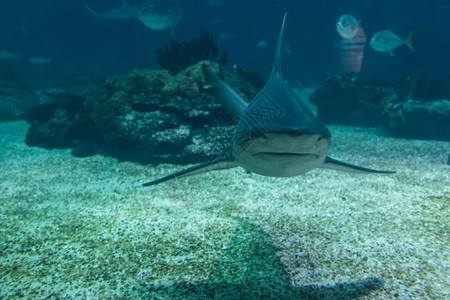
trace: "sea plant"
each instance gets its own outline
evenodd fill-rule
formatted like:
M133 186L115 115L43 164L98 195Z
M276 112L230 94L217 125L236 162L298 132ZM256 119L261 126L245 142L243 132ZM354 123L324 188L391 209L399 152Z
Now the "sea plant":
M156 48L157 56L157 61L160 66L168 70L173 74L174 74L202 60L213 60L217 62L221 65L227 64L229 59L227 51L223 51L219 60L219 52L218 47L212 36L205 30L201 29L199 38L194 36L190 41L177 42L172 38L169 45L159 46Z

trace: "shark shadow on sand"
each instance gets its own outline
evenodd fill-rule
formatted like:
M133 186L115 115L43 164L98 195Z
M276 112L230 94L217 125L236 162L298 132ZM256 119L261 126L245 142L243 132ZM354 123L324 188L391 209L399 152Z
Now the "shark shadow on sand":
M290 278L279 258L276 254L278 249L271 244L269 238L259 226L244 218L236 218L238 224L235 235L225 253L217 262L209 283L199 284L176 283L170 286L139 286L136 292L141 296L146 298L167 299L311 299L356 299L383 288L384 283L382 279L374 277L347 283L343 283L330 286L311 285L300 287L292 287Z

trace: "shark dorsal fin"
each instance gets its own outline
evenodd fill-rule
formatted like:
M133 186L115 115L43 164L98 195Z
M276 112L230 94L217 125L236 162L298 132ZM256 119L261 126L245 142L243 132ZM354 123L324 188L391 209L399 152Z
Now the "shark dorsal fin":
M278 76L281 80L283 77L282 78L281 68L281 58L283 47L283 41L285 26L285 22L287 17L287 13L285 13L282 24L281 28L277 45L273 68L272 71L269 81L273 79Z

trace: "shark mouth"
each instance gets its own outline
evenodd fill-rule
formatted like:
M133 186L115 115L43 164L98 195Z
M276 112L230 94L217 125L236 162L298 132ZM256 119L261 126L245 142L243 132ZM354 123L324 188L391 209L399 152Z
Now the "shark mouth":
M282 157L283 156L287 157L292 156L310 156L314 157L318 159L320 157L316 154L312 153L304 153L286 152L259 152L252 155L254 156L265 155L274 156L278 156Z

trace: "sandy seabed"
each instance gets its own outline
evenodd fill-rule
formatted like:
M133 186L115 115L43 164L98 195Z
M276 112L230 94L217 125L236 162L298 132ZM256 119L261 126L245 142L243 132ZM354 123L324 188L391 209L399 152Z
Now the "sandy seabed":
M151 187L141 187L142 183L184 168L176 165L146 166L99 156L74 158L69 150L49 150L29 147L23 142L28 126L25 122L0 122L0 298L57 299L72 298L105 299L371 299L442 299L450 297L450 167L445 163L450 149L450 142L396 139L384 136L381 130L335 126L329 127L333 135L330 157L372 168L396 170L395 175L356 175L318 169L296 178L271 178L248 173L240 168L203 174L174 180Z

